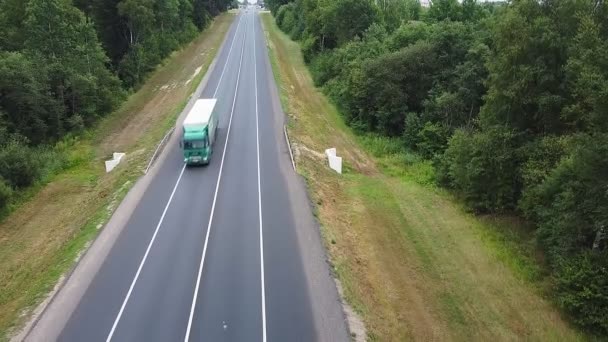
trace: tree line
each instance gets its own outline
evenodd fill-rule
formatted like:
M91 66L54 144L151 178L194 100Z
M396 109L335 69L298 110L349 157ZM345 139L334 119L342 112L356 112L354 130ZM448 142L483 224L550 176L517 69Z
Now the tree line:
M544 251L551 271L552 294L557 302L576 324L596 334L608 335L608 3L601 0L514 0L507 3L479 3L474 0L434 0L427 10L415 0L266 0L281 29L299 42L315 82L337 105L348 124L358 132L395 137L403 147L433 161L437 183L460 194L469 207L479 213L514 213L533 222L539 247Z
M0 211L5 209L15 192L21 191L65 165L61 151L53 145L70 135L77 134L117 108L131 90L138 87L158 64L173 51L191 40L218 14L235 3L231 0L0 0Z

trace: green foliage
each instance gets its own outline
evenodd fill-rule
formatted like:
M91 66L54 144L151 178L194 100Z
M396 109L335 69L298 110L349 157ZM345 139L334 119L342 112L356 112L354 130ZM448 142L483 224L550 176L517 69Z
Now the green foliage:
M193 7L192 18L193 22L199 30L202 30L207 27L207 26L210 21L211 17L210 13L205 10L205 0L193 0Z
M546 136L537 140L531 141L522 148L522 153L525 161L521 167L522 180L525 190L519 203L519 207L528 218L537 222L540 218L535 215L535 207L539 202L538 194L535 188L544 182L562 159L566 153L566 150L571 143L567 137L561 136Z
M4 180L0 178L0 210L4 210L8 205L13 194L13 190L12 189Z
M377 3L385 25L388 31L391 32L397 28L403 23L413 20L417 20L420 18L421 6L418 0L382 0Z
M416 112L410 112L406 114L405 119L404 125L403 138L405 145L411 149L415 149L417 144L419 140L419 136L418 133L422 130L423 125L419 116Z
M293 1L291 0L266 0L266 4L273 14L273 15L277 16L277 12L281 6L289 3Z
M361 87L361 91L353 100L359 112L355 120L366 124L371 130L390 135L398 135L403 131L404 115L409 111L421 111L423 107L423 100L433 84L433 77L437 67L437 56L431 44L422 41L396 52L384 55L372 60L368 60L363 66L363 76Z
M313 59L316 53L316 46L318 45L317 38L312 36L307 36L302 40L301 47L302 45L302 50L303 58L306 63L310 63Z
M327 76L327 80L334 78L339 78L347 76L348 70L345 66L350 67L358 67L363 62L369 59L373 59L385 53L386 49L383 42L386 36L386 30L381 26L377 24L372 24L364 34L362 38L357 38L338 49L331 50L320 53L317 59L327 56L331 57L323 67L330 72ZM314 67L316 60L312 62L314 71L322 71ZM325 85L326 81L320 83Z
M378 11L371 0L341 0L337 1L332 1L324 18L327 35L330 40L334 40L338 47L356 37L360 37L372 24L378 20Z
M295 5L294 3L290 3L290 4L282 6L279 7L276 12L275 17L276 24L281 28L282 28L284 17L286 12L290 10L293 6L291 5Z
M15 141L12 141L0 149L0 177L8 182L10 186L16 189L21 189L30 186L40 177L41 167L39 156L34 150L26 146Z
M276 16L279 27L285 32L290 35L293 40L300 40L303 36L305 28L305 18L301 10L299 10L300 6L300 2L294 2L281 6L278 11Z
M50 82L46 68L38 68L32 59L20 52L0 52L0 100L0 108L5 114L0 117L0 121L4 121L8 131L26 137L34 143L39 143L49 139L54 136L53 125L53 117L62 116L64 111L59 100L51 95ZM1 144L5 140L0 140Z
M457 130L450 140L444 158L447 165L447 176L452 187L462 194L467 204L477 211L482 212L505 211L514 209L521 189L521 182L517 166L520 162L517 147L517 137L512 130L499 126L493 126L481 132L472 133L461 130Z
M560 113L567 100L563 85L564 81L563 67L567 60L567 46L559 43L571 32L559 29L567 23L554 17L555 12L546 4L531 0L520 1L496 21L493 35L496 52L488 61L490 71L488 96L483 113L483 120L494 123L506 123L519 130L526 130L536 133L559 133L565 128L560 119Z
M608 131L608 120L605 119L608 112L608 63L605 58L608 54L608 46L607 35L601 33L602 28L601 23L596 22L591 15L581 16L581 22L576 36L570 49L571 55L565 67L566 79L571 87L574 101L564 108L563 115L567 122L581 130L590 131L600 130L604 132Z
M112 62L112 68L118 71L121 79L128 87L137 87L145 78L146 74L173 51L194 38L197 32L207 27L212 17L218 14L234 4L229 0L92 0L86 1L82 0L76 3L78 7L87 12L92 18L100 38Z
M120 60L128 50L128 42L125 38L125 25L124 18L118 15L117 11L117 7L121 0L83 0L75 2L75 5L87 14L88 17L92 19L101 42L108 56L112 62L113 66L117 65Z
M26 17L26 1L20 0L4 0L0 2L0 51L18 51L22 49L24 41L25 41L26 33L23 27L23 24Z
M276 16L276 20L277 24L281 29L289 34L291 34L294 29L298 29L300 24L299 22L300 20L296 12L297 8L295 3L290 3L280 7L277 12Z
M117 102L123 98L119 81L106 67L108 60L97 40L94 27L78 9L61 0L40 1L31 0L27 8L28 18L25 24L28 36L25 42L26 53L35 57L36 68L46 68L51 91L61 103L63 108L59 113L54 113L55 118L49 121L49 127L56 137L63 135L68 129L67 120L74 115L80 115L88 125L93 122L100 116L114 109Z
M429 38L431 32L429 31L434 27L423 22L409 22L402 25L388 38L387 43L389 50L395 51L401 48L406 47L413 44L418 41L425 40Z
M591 249L603 230L608 224L608 166L608 134L581 135L572 140L568 153L562 157L557 165L552 169L541 183L529 188L526 208L530 216L537 219L539 226L539 239L548 251L553 260L557 260L561 256L581 250ZM598 247L607 248L605 243Z
M436 123L426 122L422 128L418 131L416 147L417 151L424 157L430 159L439 154L443 153L446 147L449 134L448 130L439 124Z
M460 5L457 0L434 0L431 4L430 8L428 12L427 17L432 20L438 21L449 20L454 21L458 21L462 20L463 14L463 9ZM470 1L466 1L466 3L470 3Z
M295 14L302 17L299 24L303 26L303 32L306 36L312 38L308 42L314 42L314 45L306 46L305 53L306 59L307 49L313 54L324 51L326 49L331 49L347 43L356 37L361 38L364 32L373 24L378 22L381 17L377 7L372 0L301 0L295 2L296 8Z
M481 98L485 92L484 78L488 75L485 65L489 47L473 38L474 28L467 24L456 22L444 22L433 24L417 22L407 22L390 35L381 23L372 24L362 35L335 49L314 52L314 44L308 41L303 42L304 57L310 64L315 83L324 88L341 109L347 120L353 127L364 131L368 130L394 136L403 134L405 113L410 112L420 113L424 120L451 129L470 125L477 115L481 106ZM279 22L285 17L284 9L297 12L297 2L282 7L276 15ZM413 141L409 145L415 148L417 142Z
M598 334L602 334L608 331L608 252L591 252L587 251L573 257L562 259L556 277L556 287L555 291L558 302L574 319L576 323Z

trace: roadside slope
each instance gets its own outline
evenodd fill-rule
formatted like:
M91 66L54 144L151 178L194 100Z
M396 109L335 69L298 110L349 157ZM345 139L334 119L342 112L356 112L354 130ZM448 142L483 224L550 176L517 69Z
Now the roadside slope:
M515 240L522 239L514 228L512 235L499 233L498 226L509 228L516 226L507 222L478 218L468 213L448 194L431 186L432 167L413 156L399 152L385 139L356 137L345 125L336 110L314 86L301 56L298 44L292 41L277 28L269 13L263 16L270 44L269 49L283 104L290 118L289 132L292 139L298 170L307 180L311 195L316 204L323 235L336 273L344 288L345 298L364 319L370 340L394 341L409 340L585 340L584 336L569 326L554 307L540 295L541 274L530 252L516 247ZM340 176L327 169L323 150L333 146L344 159L345 174Z
M71 166L0 224L0 311L0 331L3 339L11 329L20 325L31 310L55 284L60 276L73 265L74 260L83 248L97 233L146 166L158 142L174 123L176 117L205 73L234 18L233 14L223 14L214 20L210 27L189 45L166 60L164 64L151 74L147 82L117 111L104 120L90 133L66 143L64 148L69 151ZM127 156L121 165L110 174L104 174L103 161L109 158L112 152L126 152Z

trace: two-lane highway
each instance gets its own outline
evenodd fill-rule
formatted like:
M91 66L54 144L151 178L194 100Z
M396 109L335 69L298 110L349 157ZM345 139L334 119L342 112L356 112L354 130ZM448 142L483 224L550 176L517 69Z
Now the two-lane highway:
M214 154L209 167L185 168L177 144L168 145L156 168L155 175L113 246L56 339L63 341L335 341L349 340L340 305L324 256L302 186L297 185L282 134L283 121L269 63L264 35L257 12L250 11L237 15L200 97L217 99L220 121Z

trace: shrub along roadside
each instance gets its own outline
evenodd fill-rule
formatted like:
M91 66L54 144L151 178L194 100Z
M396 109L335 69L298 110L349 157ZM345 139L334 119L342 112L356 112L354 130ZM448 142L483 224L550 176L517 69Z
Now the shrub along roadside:
M68 156L65 151L57 147L51 147L42 145L38 146L29 146L17 140L11 140L0 147L0 218L2 218L10 212L11 204L19 204L27 195L27 190L44 184L55 174L63 169L67 166Z

